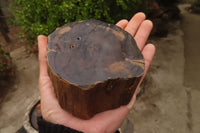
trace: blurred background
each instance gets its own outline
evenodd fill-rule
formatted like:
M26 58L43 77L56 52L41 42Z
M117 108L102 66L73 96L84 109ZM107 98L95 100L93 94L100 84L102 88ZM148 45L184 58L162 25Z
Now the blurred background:
M10 133L21 132L27 107L34 101L39 98L38 83L38 78L39 72L38 61L37 36L41 34L48 35L58 27L71 22L87 19L96 19L111 23L115 23L122 19L130 19L132 15L138 12L144 12L149 20L154 22L154 27L148 41L156 46L156 54L148 73L140 88L136 104L129 114L128 118L133 125L134 133L200 133L200 89L199 85L200 65L200 0L84 0L44 0L0 0L0 93L0 133Z

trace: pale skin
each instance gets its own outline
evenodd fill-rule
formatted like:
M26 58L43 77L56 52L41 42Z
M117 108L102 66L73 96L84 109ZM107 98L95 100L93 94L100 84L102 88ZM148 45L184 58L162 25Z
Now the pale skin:
M146 44L146 42L152 29L153 25L151 21L146 19L145 15L142 13L136 13L130 21L124 20L119 21L116 25L120 27L130 33L135 39L139 48L144 56L145 62L145 70L144 75L141 80L129 104L124 106L119 107L119 108L107 111L97 114L89 120L82 120L73 116L66 111L61 108L55 95L52 83L47 72L47 60L46 56L47 50L47 37L42 35L38 36L39 58L40 67L39 84L39 88L41 99L41 108L43 119L49 122L66 126L74 129L80 131L87 133L114 133L120 126L132 108L135 102L138 89L147 72L155 52L155 48L153 44Z

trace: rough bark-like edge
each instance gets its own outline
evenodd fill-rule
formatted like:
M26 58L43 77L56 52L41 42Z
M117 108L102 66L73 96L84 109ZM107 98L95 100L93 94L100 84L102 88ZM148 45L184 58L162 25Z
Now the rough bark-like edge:
M116 105L108 107L104 110L97 110L91 109L93 105L91 105L89 104L93 104L90 100L92 95L94 95L94 92L99 91L103 93L102 91L110 91L108 90L110 89L106 88L100 90L100 87L97 87L102 85L105 86L109 84L107 84L108 80L105 80L107 81L97 83L89 87L89 89L85 90L78 86L65 80L60 78L59 76L55 74L48 63L47 64L47 65L49 76L53 84L54 90L59 103L63 109L67 111L73 115L82 119L88 119L95 115L97 113L108 110L117 108L123 105L125 105L129 103L131 99L133 94L135 91L142 76L141 74L139 77L123 79L118 79L120 80L124 80L124 83L127 79L131 80L132 79L134 83L131 87L124 89L128 89L131 91L123 95L118 97L122 97L119 99L114 99L120 103L118 104L120 105ZM84 112L82 111L88 111L86 112L82 113ZM94 105L95 106L99 107L97 105ZM112 90L109 92L108 92L109 94ZM118 89L121 90L122 92L122 89ZM103 95L102 98L104 98ZM79 105L78 106L78 107L75 106ZM80 103L81 100L81 105ZM111 104L113 103L108 103ZM127 97L128 95L128 99Z

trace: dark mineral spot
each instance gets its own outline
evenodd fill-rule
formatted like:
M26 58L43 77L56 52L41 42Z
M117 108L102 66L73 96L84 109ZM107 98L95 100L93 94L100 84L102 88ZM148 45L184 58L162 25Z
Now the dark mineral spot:
M81 37L77 37L77 40L81 40Z
M75 44L72 44L70 45L69 46L70 49L75 47Z

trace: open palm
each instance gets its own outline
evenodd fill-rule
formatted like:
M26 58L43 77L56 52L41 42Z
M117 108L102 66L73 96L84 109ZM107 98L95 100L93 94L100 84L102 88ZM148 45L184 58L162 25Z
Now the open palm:
M40 35L38 38L39 55L40 69L39 83L39 87L41 98L41 107L42 115L45 120L55 124L59 124L87 133L112 133L116 131L120 126L128 114L134 104L136 98L137 88L129 104L124 106L119 107L119 108L107 111L97 114L89 120L82 120L73 116L61 108L55 95L52 83L47 72L47 60L46 56L47 50L47 37ZM145 73L140 82L141 83L148 69L154 55L155 51L155 47L151 44L145 45L149 35L153 26L151 21L145 19L145 15L142 13L136 13L130 21L124 20L119 21L116 25L120 27L130 33L135 39L139 48L144 56L145 62Z

